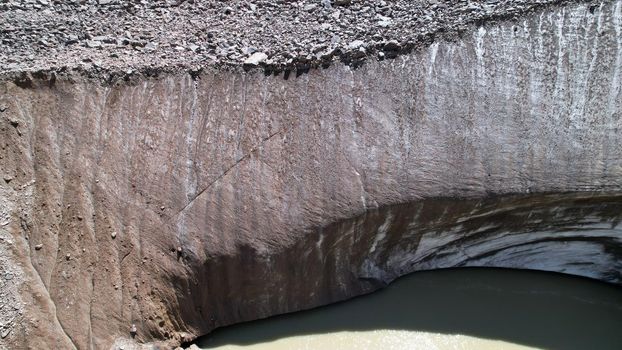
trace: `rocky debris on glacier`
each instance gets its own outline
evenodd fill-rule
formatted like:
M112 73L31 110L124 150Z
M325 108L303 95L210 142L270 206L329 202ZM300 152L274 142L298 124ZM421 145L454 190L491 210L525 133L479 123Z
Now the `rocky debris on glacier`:
M378 1L374 0L239 0L230 1L208 0L158 0L154 1L88 0L0 0L0 74L9 75L29 71L43 71L61 73L76 70L93 75L107 76L111 72L119 72L125 75L138 71L152 75L162 71L193 70L212 65L259 67L271 72L326 66L337 60L355 66L369 58L380 59L391 58L430 43L438 36L449 37L459 35L469 24L501 18L511 18L545 5L556 4L561 0L417 0Z

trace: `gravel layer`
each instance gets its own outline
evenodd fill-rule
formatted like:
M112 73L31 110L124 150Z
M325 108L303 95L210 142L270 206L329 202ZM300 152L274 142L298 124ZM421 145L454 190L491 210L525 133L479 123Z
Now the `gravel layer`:
M387 59L428 44L440 36L451 38L458 36L474 23L515 18L540 7L565 2L558 0L483 0L475 1L453 0L405 0L383 1L361 0L249 0L245 1L191 0L124 1L116 0L0 0L0 75L6 77L25 72L43 72L61 74L76 71L88 76L110 77L140 73L150 75L181 69L195 71L210 66L240 66L246 68L259 67L270 73L294 70L301 74L313 67L327 66L336 60L355 66L367 59Z

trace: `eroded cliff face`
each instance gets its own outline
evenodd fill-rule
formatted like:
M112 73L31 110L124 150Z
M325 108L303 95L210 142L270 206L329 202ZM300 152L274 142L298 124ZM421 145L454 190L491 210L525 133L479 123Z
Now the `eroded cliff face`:
M374 290L398 276L415 270L457 266L500 266L551 270L587 276L619 284L622 280L622 151L622 0L553 8L518 21L473 28L458 41L433 43L427 50L392 60L367 63L356 70L340 65L287 78L207 68L201 75L178 75L109 86L79 79L68 81L25 80L0 84L0 233L3 304L2 342L17 348L106 348L128 336L131 323L136 325L139 342L168 340L169 345L192 339L218 326L316 306Z

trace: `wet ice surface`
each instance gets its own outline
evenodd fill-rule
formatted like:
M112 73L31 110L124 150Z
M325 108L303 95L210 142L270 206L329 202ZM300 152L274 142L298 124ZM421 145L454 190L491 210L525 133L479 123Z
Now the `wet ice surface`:
M622 349L622 289L591 280L549 273L499 269L459 269L416 273L398 280L380 292L323 308L243 324L218 330L201 340L198 344L203 349L456 349L519 349L532 348L555 349Z

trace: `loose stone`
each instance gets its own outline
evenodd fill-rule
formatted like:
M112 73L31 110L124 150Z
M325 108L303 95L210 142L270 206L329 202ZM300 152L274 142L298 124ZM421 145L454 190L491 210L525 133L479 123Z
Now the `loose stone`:
M254 52L250 57L246 59L244 63L247 65L257 65L265 61L268 57L265 53L261 52Z

